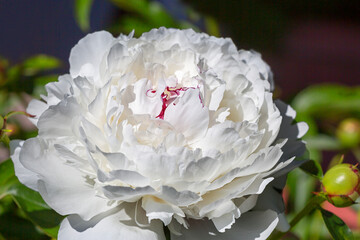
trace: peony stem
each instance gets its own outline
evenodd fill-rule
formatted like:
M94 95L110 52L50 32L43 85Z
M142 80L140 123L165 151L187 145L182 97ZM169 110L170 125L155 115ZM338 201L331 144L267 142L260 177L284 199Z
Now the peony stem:
M270 236L272 237L268 238L272 240L277 240L282 238L286 233L290 232L291 229L304 217L310 214L312 211L320 206L320 204L326 200L323 196L318 195L314 195L308 202L304 208L296 215L290 223L290 227L288 231L286 232L277 232Z

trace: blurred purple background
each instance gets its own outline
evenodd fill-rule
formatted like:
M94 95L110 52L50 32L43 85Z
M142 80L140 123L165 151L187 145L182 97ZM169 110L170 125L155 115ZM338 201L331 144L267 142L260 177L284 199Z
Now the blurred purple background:
M231 9L234 13L224 13L221 5L212 12L211 5L209 0L209 9L204 9L215 16L219 16L223 37L232 37L239 48L252 48L262 53L263 57L272 68L282 98L290 98L302 89L314 83L335 82L350 85L359 84L360 67L360 21L356 16L358 4L353 7L349 6L341 8L335 6L325 8L317 7L324 10L319 12L319 16L311 14L312 6L292 12L283 6L275 7L252 6L247 11L248 4L237 10ZM66 62L62 74L68 71L67 59L71 49L84 35L76 24L73 15L73 0L56 1L52 0L18 1L0 0L0 55L10 59L14 63L38 53L43 53L55 56ZM91 14L91 32L106 28L115 16L119 16L118 10L108 1L100 0L95 0ZM180 18L184 17L183 8L177 7L181 2L172 0L160 0L174 16ZM233 23L226 18L230 14L235 19ZM192 6L198 9L201 4ZM231 0L224 2L231 4ZM337 9L336 14L331 13Z

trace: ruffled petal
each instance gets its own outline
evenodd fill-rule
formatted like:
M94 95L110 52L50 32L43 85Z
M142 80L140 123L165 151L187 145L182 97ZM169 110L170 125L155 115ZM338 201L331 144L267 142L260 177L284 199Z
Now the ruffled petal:
M139 227L135 221L135 215L134 206L129 204L123 204L123 206L117 208L117 211L113 211L99 215L88 221L84 221L76 215L71 215L63 220L59 231L58 240L100 240L98 239L107 240L124 240L122 239L131 240L165 240L165 236L163 232L163 227L160 221L153 221L146 227Z
M264 212L260 211L254 211L243 214L240 218L236 220L232 227L223 233L219 233L213 224L210 220L203 219L199 220L189 220L189 225L190 225L188 229L182 229L181 235L171 234L171 240L195 240L204 239L215 240L215 239L228 240L238 239L245 240L264 240L268 238L271 233L275 228L279 220L276 213L270 210Z
M111 34L105 31L99 31L88 35L82 39L72 48L69 59L70 65L70 73L73 78L80 76L93 78L96 85L101 85L100 78L100 66L102 61L115 39Z
M27 112L28 113L35 116L28 119L35 125L37 125L38 120L40 116L41 116L44 111L48 109L48 105L45 103L41 101L34 99L29 103L29 104L26 110Z
M183 133L185 137L193 141L196 139L204 136L207 130L209 122L209 112L207 108L202 105L200 94L198 89L190 89L185 91L184 95L180 98L178 102L174 102L169 105L166 110L164 119L172 124L177 131Z
M15 171L15 175L18 177L19 181L28 187L38 192L38 188L37 183L39 179L39 176L34 172L24 167L24 166L20 161L20 157L19 159L21 148L23 147L24 141L18 140L14 140L10 142L11 156L10 156L14 164Z
M150 196L146 196L142 198L142 208L146 211L146 215L150 221L153 219L160 219L164 224L166 226L170 223L174 214L175 214L181 217L185 217L185 215L182 210L178 207L174 205L168 203L158 198Z
M33 138L26 141L25 142L20 153L20 161L24 167L28 169L38 176L38 190L46 202L59 213L63 215L72 214L78 214L84 219L89 219L95 215L111 208L108 204L108 200L97 195L96 191L90 182L86 183L86 179L80 171L71 166L65 164L65 162L57 155L55 150L45 150L46 144L38 138Z

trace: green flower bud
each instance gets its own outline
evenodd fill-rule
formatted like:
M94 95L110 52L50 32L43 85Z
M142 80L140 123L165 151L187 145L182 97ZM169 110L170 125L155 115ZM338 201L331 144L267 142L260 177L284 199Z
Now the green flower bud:
M336 132L336 134L338 138L343 146L349 148L354 147L360 144L360 121L356 119L352 118L349 118L344 120L340 123Z
M323 194L324 194L328 201L337 207L344 207L352 205L359 196L360 188L360 176L359 171L356 166L349 164L339 164L327 171L323 178L322 183Z

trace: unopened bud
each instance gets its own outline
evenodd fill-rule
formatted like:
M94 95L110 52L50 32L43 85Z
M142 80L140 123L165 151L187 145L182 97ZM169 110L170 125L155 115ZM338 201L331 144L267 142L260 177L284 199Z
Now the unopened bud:
M349 164L339 164L327 171L323 178L322 183L323 194L327 199L332 204L337 207L344 207L352 205L359 196L360 184L360 176L359 171L356 166Z
M358 119L350 118L349 118L344 120L340 123L336 132L336 134L342 145L349 148L354 147L360 144L360 122Z

